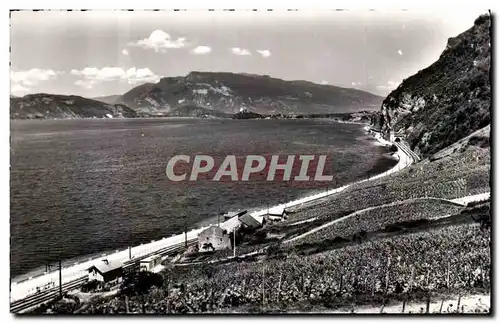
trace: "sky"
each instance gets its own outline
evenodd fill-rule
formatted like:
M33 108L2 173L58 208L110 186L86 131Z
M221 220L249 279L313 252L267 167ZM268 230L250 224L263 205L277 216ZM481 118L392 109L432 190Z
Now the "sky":
M11 40L11 94L18 96L34 93L70 94L91 97L121 94L145 82L156 82L162 77L187 75L190 71L206 71L263 74L287 80L303 80L358 89L385 96L403 80L436 61L446 45L448 38L454 37L472 26L475 19L488 10L467 8L458 10L409 11L395 10L350 10L346 11L324 10L272 11L206 11L202 10L172 11L23 11L11 12L10 26Z

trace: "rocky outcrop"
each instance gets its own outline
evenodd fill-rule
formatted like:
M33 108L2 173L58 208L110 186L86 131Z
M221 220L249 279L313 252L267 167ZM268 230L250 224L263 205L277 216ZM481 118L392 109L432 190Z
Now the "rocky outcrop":
M193 105L183 105L170 110L165 116L172 117L185 117L206 118L231 118L231 115L221 112Z
M384 135L388 140L391 131L401 132L414 151L424 157L431 155L490 123L491 91L490 71L491 67L491 21L489 15L483 15L476 19L473 27L454 38L449 39L446 48L435 63L423 70L403 81L398 88L389 94L382 104L380 117L378 123Z
M254 112L242 111L237 113L232 116L233 119L262 119L266 117L262 115Z
M77 96L71 96L47 94L33 94L18 98L10 98L10 119L69 119L92 118L130 118L137 117L137 113L132 109L122 104L108 104L98 101Z

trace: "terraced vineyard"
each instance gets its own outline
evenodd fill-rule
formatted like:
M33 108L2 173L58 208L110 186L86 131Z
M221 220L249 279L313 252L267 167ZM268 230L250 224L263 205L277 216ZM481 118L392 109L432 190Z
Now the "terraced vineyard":
M334 220L341 212L354 211L370 207L409 199L430 197L451 199L490 191L490 160L489 149L483 149L479 151L466 151L458 157L449 158L432 162L415 164L397 173L368 182L358 183L337 194L330 196L317 204L301 208L300 206L291 209L290 221L299 221L307 219L327 217Z
M298 244L319 242L326 239L344 238L349 240L355 233L365 232L367 233L381 230L390 225L397 224L403 222L427 219L427 220L449 216L460 213L465 207L442 201L431 199L422 199L420 200L412 200L371 208L353 213L335 221L330 225L326 224L323 228L310 234L304 234L302 239L299 237L289 243L293 246Z
M490 233L479 229L478 224L461 224L393 237L377 239L368 243L354 245L310 256L289 255L283 259L268 259L263 262L236 262L203 266L179 267L174 271L165 274L175 281L183 282L182 287L172 285L166 290L157 290L145 296L146 313L193 313L229 310L249 312L258 311L306 310L314 308L334 308L352 305L389 303L410 298L414 300L459 290L463 293L487 290L490 283ZM125 301L121 298L115 298L111 301L100 300L93 305L93 313L125 313ZM141 297L131 297L129 309L133 312L140 312Z

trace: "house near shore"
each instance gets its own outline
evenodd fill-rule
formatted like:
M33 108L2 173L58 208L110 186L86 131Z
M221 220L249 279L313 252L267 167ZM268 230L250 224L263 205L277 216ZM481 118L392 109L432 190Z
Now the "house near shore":
M229 212L223 215L225 221L230 219L236 216L241 216L247 213L247 210L243 210L241 211Z
M286 220L287 216L287 211L284 209L286 208L276 208L268 210L268 212L264 217L266 220L266 222L277 222L281 221Z
M227 232L218 226L213 225L202 231L198 236L198 252L207 252L219 250L231 249L231 240Z
M262 226L262 223L249 214L247 213L246 213L241 216L239 216L238 220L241 222L242 226L248 229L256 229Z
M100 260L102 261L97 262L92 266L88 270L89 276L88 274L89 281L96 280L105 283L111 282L116 280L116 281L120 282L121 278L123 275L123 266L122 262L118 261L109 261L106 259Z
M161 264L162 259L161 255L154 255L149 257L148 257L141 260L140 263L140 270L143 271L153 271L153 269Z

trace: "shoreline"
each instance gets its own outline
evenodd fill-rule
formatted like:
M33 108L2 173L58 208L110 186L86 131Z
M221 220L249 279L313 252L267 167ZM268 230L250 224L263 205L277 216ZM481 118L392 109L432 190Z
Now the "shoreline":
M254 210L260 207L256 207L249 214L261 223L265 214L269 211L274 210L280 211L284 209L320 199L342 191L354 184L371 180L394 173L406 167L412 163L411 157L407 156L405 152L399 149L397 153L398 157L398 163L394 166L384 172L365 179L352 182L337 188L317 193L281 204L256 210ZM86 269L91 267L94 263L106 258L110 261L124 261L128 260L128 248L115 251L105 252L94 254L94 257L85 255L74 259L82 258L82 262L74 261L70 259L65 261L71 263L67 268L63 266L62 275L63 284L87 275ZM27 277L29 273L21 275L12 279L11 288L11 301L21 299L29 295L34 288L58 281L58 272L42 273L36 276ZM182 243L184 240L184 232L137 246L131 247L131 252L134 257L138 257L166 247ZM240 225L238 219L233 218L221 223L221 226L230 232ZM187 231L187 240L196 239L198 234L209 226L207 226ZM381 138L374 137L381 145L385 146L390 143ZM366 131L366 126L362 129Z
M179 119L214 120L259 120L263 121L268 120L328 120L334 123L354 124L359 125L369 125L369 122L355 121L346 121L340 120L334 117L307 117L307 116L300 118L293 117L287 118L257 118L235 119L231 117L223 117L213 116L203 117L181 116L159 116L155 117L135 117L131 118L125 117L101 118L96 117L80 118L10 118L9 120L10 122L17 121L66 121L73 120L71 121L82 120L95 120L93 121L102 120L156 120L169 119L174 120ZM351 114L347 112L343 114Z
M393 156L388 156L387 149L382 147L375 139L364 131L363 126L356 124L352 124L348 129L356 129L352 138L363 138L361 145L368 147L367 154L374 156L373 163L366 164L367 167L359 174L354 171L345 172L346 176L337 181L329 183L329 185L318 186L311 187L298 193L290 192L286 192L286 197L269 203L262 202L258 199L250 200L241 207L251 213L271 206L275 206L281 203L295 200L321 193L332 188L361 180L386 171L392 167L397 161ZM141 239L137 239L133 241L125 241L107 246L103 244L100 248L96 248L87 253L81 254L75 253L66 258L62 258L62 263L63 267L73 266L75 263L79 263L100 257L104 254L108 255L117 251L123 250L129 246L135 246L141 244L147 244L154 240L162 239L164 237L169 237L173 234L177 234L184 228L178 228L175 230L164 230L163 234L155 234L150 237L146 236ZM46 268L44 263L34 263L35 266L25 266L19 270L17 267L12 271L11 282L21 282L32 277L37 277L45 272ZM217 215L215 213L197 221L194 221L188 225L188 230L195 229L217 223ZM326 122L329 127L335 127L335 121L331 119L318 119L317 121L322 124ZM227 203L224 211L231 211L231 203ZM166 119L160 122L170 124L175 121ZM357 145L359 141L353 141L353 145ZM359 155L360 159L364 156Z

